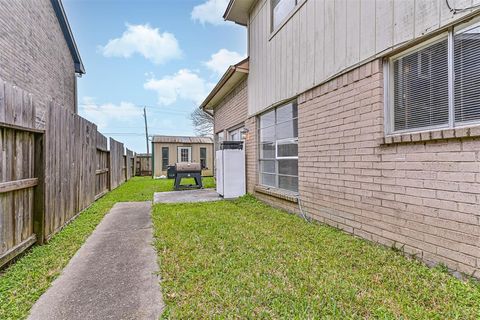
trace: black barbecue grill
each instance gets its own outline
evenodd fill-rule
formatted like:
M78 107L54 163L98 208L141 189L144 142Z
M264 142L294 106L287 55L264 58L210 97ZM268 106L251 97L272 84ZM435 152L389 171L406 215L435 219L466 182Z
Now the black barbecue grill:
M203 188L201 172L201 163L177 163L175 166L175 190L188 189L196 188L200 189ZM196 184L181 185L182 178L194 178Z

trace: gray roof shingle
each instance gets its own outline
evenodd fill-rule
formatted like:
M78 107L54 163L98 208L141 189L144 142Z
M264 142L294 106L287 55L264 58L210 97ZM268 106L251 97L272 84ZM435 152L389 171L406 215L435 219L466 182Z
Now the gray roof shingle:
M181 143L190 144L188 143L195 144L213 144L213 139L209 137L202 137L180 136L172 136L160 135L157 135L153 136L153 143Z

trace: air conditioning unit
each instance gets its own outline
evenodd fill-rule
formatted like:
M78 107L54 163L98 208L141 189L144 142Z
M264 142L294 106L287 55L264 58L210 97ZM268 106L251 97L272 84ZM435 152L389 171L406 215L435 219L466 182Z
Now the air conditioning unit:
M220 144L220 150L216 150L216 179L217 191L223 198L227 199L236 198L245 195L246 191L245 166L245 155L243 141L225 141Z

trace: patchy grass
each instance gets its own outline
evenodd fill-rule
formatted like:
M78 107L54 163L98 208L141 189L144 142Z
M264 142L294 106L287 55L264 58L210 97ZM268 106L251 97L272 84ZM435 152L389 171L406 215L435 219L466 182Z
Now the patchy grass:
M184 319L205 318L232 319L236 318L265 319L356 319L369 318L392 319L480 319L480 286L473 282L461 282L439 269L429 269L418 261L406 258L398 252L358 239L333 228L315 223L310 224L295 216L269 207L248 196L233 202L226 201L196 204L156 205L154 209L154 219L156 246L159 256L164 296L167 306L164 318Z
M154 180L150 178L135 177L97 201L80 215L74 221L53 237L49 243L43 246L35 246L8 268L2 271L0 275L0 319L22 319L26 317L30 309L41 294L45 292L53 281L92 232L104 216L116 202L135 201L145 201L152 200L153 192L169 191L173 190L173 180ZM214 185L213 178L205 178L204 182L209 188Z

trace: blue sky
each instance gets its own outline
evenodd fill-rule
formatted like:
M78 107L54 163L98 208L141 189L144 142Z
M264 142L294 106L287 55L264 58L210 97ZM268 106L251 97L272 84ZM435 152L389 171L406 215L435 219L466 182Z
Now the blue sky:
M123 142L136 152L146 152L143 124L143 106L147 106L149 134L188 135L195 134L188 116L211 89L229 65L237 62L246 54L246 29L220 19L229 0L62 0L86 69L86 74L78 80L79 114L97 124L101 132Z

